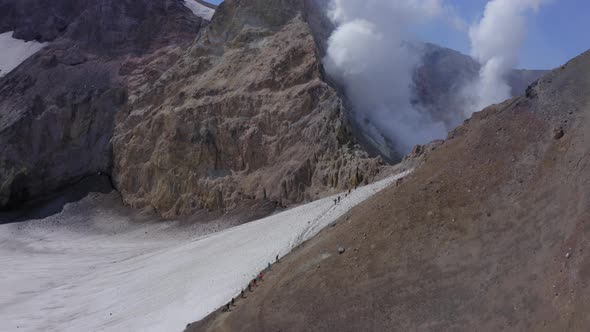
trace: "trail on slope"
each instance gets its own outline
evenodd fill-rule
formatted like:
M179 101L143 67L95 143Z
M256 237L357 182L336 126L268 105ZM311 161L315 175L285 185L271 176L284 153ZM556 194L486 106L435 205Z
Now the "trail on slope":
M358 188L336 205L330 197L252 222L211 234L220 225L210 224L181 229L174 223L138 223L112 209L106 209L117 199L112 195L92 195L77 203L68 204L60 214L44 219L0 226L0 264L7 268L0 270L0 330L45 331L181 331L187 323L201 319L239 293L253 277L278 255L283 256L300 243L312 237L358 204L410 172L405 172L365 187Z

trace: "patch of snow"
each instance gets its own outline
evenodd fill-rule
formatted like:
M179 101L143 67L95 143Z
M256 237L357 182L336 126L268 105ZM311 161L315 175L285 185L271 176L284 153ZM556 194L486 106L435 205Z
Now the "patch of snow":
M211 19L215 12L215 10L204 5L200 3L195 0L185 0L184 2L185 6L191 10L195 15L204 19L208 21L211 21Z
M113 202L113 195L93 194L79 202L66 205L61 213L44 219L0 226L0 330L42 331L181 331L188 323L201 319L236 296L258 272L274 261L277 254L282 257L302 242L309 239L342 216L355 206L409 173L408 171L353 191L346 199L341 193L341 202L336 205L332 196L255 221L211 234L209 228L190 231L174 223L136 223L115 209L103 208Z
M4 76L14 69L32 55L44 47L48 43L41 43L33 41L26 42L12 37L13 32L11 31L0 34L0 77Z

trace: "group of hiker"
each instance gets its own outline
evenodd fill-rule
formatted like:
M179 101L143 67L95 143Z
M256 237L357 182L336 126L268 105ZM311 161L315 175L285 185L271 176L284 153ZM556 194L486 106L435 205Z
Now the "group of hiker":
M263 272L262 270L257 276L250 281L245 289L242 289L239 297L243 299L246 298L245 294L246 288L247 290L249 292L253 292L253 288L258 286L260 282L264 281L263 276L264 278ZM235 303L237 296L236 298L232 297L231 301L226 304L223 308L223 311L227 311L225 312L231 311L231 307L236 305ZM267 272L271 271L271 265L273 265L269 262L267 267L264 271ZM280 262L279 261L279 255L276 255L275 262L276 263Z
M339 204L341 200L341 196L339 195L335 198L334 199L334 203L335 205ZM346 198L347 196L351 194L352 189L349 189L348 191L344 193L344 197ZM355 189L357 188L355 185Z
M261 272L249 282L246 288L241 290L239 297L243 299L246 298L245 293L246 289L249 292L253 292L253 287L258 287L259 283L263 281L263 272ZM235 304L236 298L232 297L231 301L224 306L222 310L227 312L231 311L231 307L237 305ZM334 200L335 206L341 202L341 197L339 194ZM344 193L344 198L348 197L351 193L353 189L349 189L348 191ZM271 271L272 264L269 261L267 268L264 270L267 272ZM275 263L279 263L279 255L276 255ZM354 189L358 189L356 185Z

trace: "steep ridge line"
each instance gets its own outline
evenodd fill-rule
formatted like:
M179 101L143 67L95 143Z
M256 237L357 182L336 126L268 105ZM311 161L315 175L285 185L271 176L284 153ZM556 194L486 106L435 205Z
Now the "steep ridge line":
M590 321L590 256L586 254L590 245L590 174L576 165L578 161L587 165L590 145L590 50L548 74L528 89L526 95L483 110L452 132L446 141L430 154L424 164L398 186L386 189L352 210L347 221L327 229L285 258L271 277L272 291L260 292L249 298L247 306L239 306L229 315L215 314L189 327L188 331L429 331L434 330L475 331L587 331ZM321 259L341 244L347 247L346 253ZM309 264L321 260L321 264Z

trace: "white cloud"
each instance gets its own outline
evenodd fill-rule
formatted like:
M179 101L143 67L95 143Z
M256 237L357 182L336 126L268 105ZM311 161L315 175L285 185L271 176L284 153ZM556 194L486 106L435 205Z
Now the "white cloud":
M518 63L518 56L527 35L527 14L531 11L537 11L547 0L494 0L487 3L482 19L476 24L470 27L469 31L472 47L472 56L478 60L482 66L478 81L466 88L465 94L467 101L465 112L466 116L489 105L510 98L510 88L505 78Z
M410 28L416 25L423 24L435 19L450 17L451 10L440 0L369 0L365 1L333 0L329 15L338 27L329 39L327 55L324 61L327 72L345 87L359 117L358 121L364 125L366 133L373 133L372 140L383 141L383 137L374 137L380 134L394 143L397 152L407 152L415 145L446 136L447 129L444 124L431 118L428 113L413 106L411 102L414 69L420 62L421 56L416 49L407 47L406 39Z

